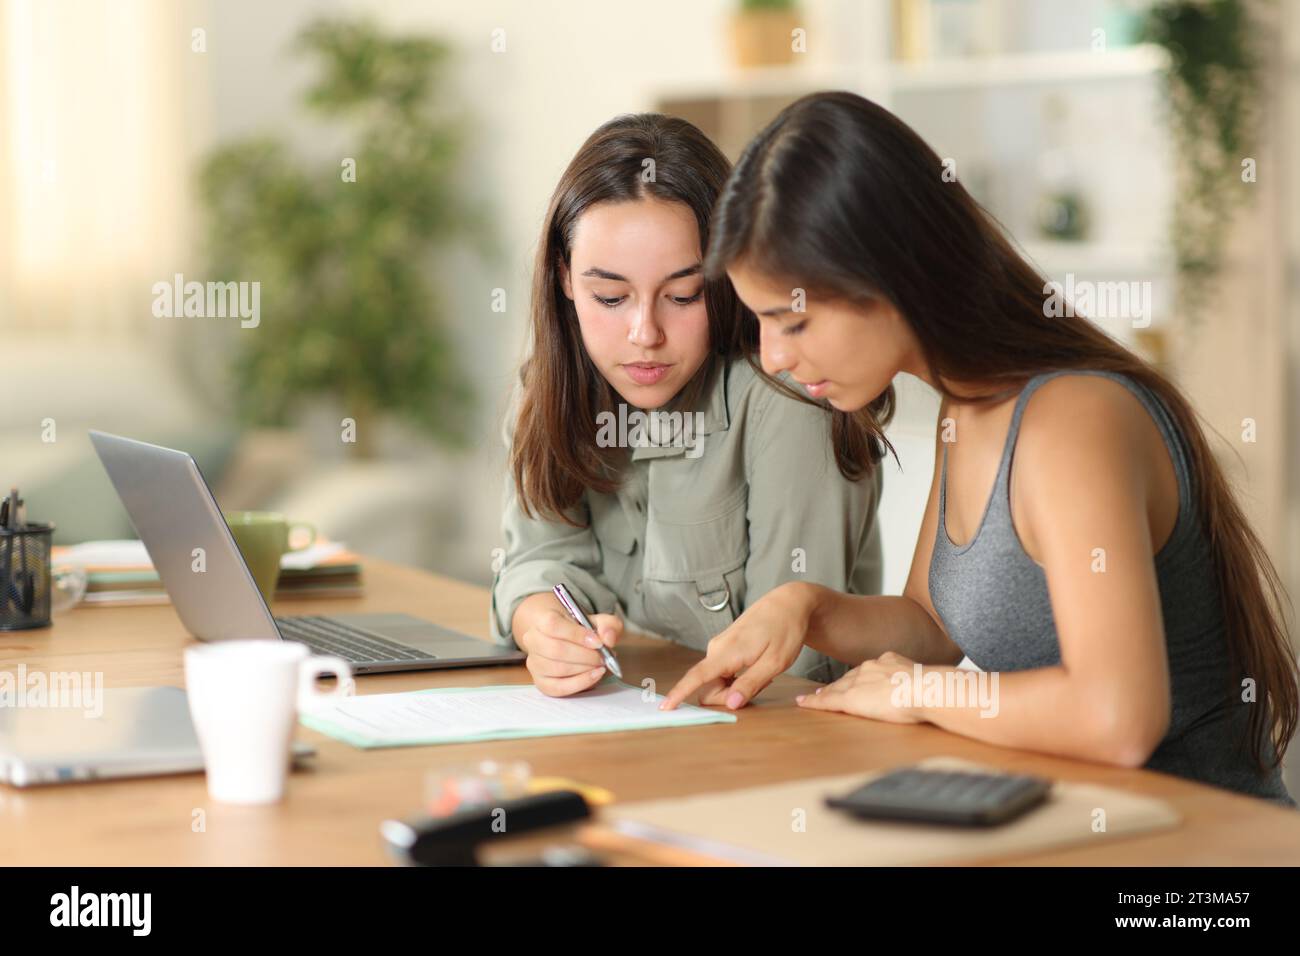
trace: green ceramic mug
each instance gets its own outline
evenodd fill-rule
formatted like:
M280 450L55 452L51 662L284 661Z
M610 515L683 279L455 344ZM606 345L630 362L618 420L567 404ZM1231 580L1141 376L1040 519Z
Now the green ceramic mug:
M304 549L314 543L317 535L313 526L300 522L292 522L283 514L272 512L246 511L234 511L225 513L225 518L237 545L266 603L271 604L279 579L281 558L286 552ZM305 542L290 546L291 533L300 529L310 532Z

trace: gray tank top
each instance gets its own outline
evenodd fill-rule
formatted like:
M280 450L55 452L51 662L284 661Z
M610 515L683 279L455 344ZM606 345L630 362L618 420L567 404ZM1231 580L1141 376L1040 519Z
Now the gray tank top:
M1060 653L1044 571L1023 549L1010 517L1009 477L1023 411L1030 396L1046 382L1062 374L1095 374L1121 382L1140 400L1156 424L1174 463L1180 502L1175 527L1155 559L1170 669L1172 714L1169 730L1145 767L1295 806L1278 768L1261 775L1251 758L1248 743L1248 707L1228 682L1229 659L1211 552L1196 513L1188 456L1176 424L1160 400L1143 385L1117 372L1069 370L1040 374L1029 381L1016 402L996 478L982 521L967 546L956 547L946 533L946 444L943 451L937 530L929 573L930 598L951 639L981 670L1012 671L1059 665ZM1271 759L1274 751L1267 741L1263 752Z

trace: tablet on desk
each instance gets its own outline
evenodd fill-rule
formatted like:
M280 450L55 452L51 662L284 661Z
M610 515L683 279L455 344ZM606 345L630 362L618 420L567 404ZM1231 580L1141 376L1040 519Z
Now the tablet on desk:
M201 750L191 722L185 690L173 687L102 688L96 696L86 695L81 707L16 706L0 708L0 782L17 787L117 778L201 772L204 766ZM294 743L294 758L309 756L316 751L307 744Z

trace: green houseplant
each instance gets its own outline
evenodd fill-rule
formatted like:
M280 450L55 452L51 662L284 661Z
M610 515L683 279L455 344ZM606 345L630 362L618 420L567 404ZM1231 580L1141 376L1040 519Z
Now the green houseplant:
M387 36L369 22L322 20L305 27L294 47L314 59L318 74L303 96L308 110L342 129L340 156L313 162L295 157L283 140L266 135L224 145L207 157L199 174L199 192L207 213L207 251L212 275L260 280L263 321L257 329L240 333L232 367L236 405L244 420L258 425L284 425L306 400L329 397L357 424L354 449L364 456L371 451L376 417L385 414L407 421L439 442L460 444L472 395L454 354L436 297L427 280L435 251L453 241L483 235L478 216L462 200L454 175L463 136L461 124L438 108L435 81L450 52L433 38Z
M1170 59L1164 85L1175 145L1176 198L1171 233L1179 284L1178 296L1182 311L1195 322L1206 302L1209 285L1221 269L1224 240L1235 208L1249 197L1251 187L1243 178L1242 162L1255 153L1258 116L1257 56L1250 43L1252 23L1246 0L1161 0L1150 8L1143 29L1143 39L1165 48Z

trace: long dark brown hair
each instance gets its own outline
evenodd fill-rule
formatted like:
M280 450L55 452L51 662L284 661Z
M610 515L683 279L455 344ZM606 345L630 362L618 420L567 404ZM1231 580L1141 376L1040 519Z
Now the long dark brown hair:
M956 181L945 181L941 159L912 129L884 108L849 92L808 95L787 107L747 146L726 185L714 217L705 274L717 276L737 262L806 289L807 295L864 303L882 299L895 307L919 340L931 376L947 399L994 402L1017 392L1034 374L1062 368L1120 372L1153 391L1173 416L1185 441L1195 479L1196 509L1212 551L1230 653L1241 674L1257 678L1260 705L1250 709L1251 754L1262 769L1265 765L1263 742L1271 732L1277 765L1296 730L1298 709L1295 655L1286 635L1284 593L1277 571L1244 515L1212 453L1195 410L1167 378L1082 316L1061 316L1044 306L1049 283L1015 249L999 225ZM982 383L989 388L979 395L953 393L953 384ZM877 412L870 406L860 414L870 420ZM863 425L877 435L881 423Z
M531 349L521 368L521 396L510 455L515 487L524 512L581 526L585 522L572 512L587 490L611 494L621 483L627 450L597 445L598 414L616 409L617 394L591 360L582 342L576 309L563 290L561 267L569 267L575 226L584 212L599 203L632 201L648 197L686 204L696 216L701 251L708 248L712 210L730 171L730 162L704 133L686 120L653 113L618 116L598 128L584 143L565 170L550 201L536 256L531 299ZM758 322L739 300L725 274L706 278L704 288L710 344L707 360L672 402L676 408L693 409L726 363L742 355L756 363Z

